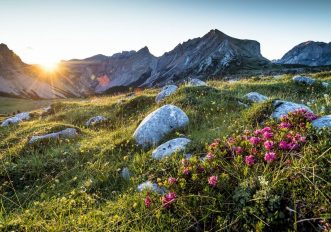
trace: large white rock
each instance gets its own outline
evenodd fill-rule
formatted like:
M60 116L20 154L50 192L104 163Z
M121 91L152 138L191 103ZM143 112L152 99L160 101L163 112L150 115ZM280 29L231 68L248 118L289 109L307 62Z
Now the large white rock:
M178 152L185 150L186 146L192 141L186 138L175 138L177 139L173 139L161 145L155 149L152 153L152 157L155 159L160 160L166 157L170 156L175 153Z
M77 130L73 128L68 128L66 129L61 131L48 134L37 136L32 136L32 137L29 142L29 144L32 144L39 141L47 140L52 139L69 138L73 138L78 136Z
M312 112L312 111L308 106L291 102L276 100L273 104L275 108L275 109L271 116L272 116L272 118L279 120L281 117L286 115L290 112L292 112L299 109L305 109L308 111Z
M266 101L269 98L257 92L251 92L245 95L245 97L249 100L253 102L259 103L262 102Z
M316 81L316 80L310 77L304 76L294 76L292 80L296 83L300 83L308 85L313 85Z
M145 182L144 182L138 185L138 191L141 192L146 190L149 191L153 191L159 194L163 194L167 191L165 190L167 189L161 188L155 183L150 182L152 181L147 181Z
M25 120L29 120L31 117L30 118L30 113L26 112L22 112L24 113L20 113L14 116L7 119L1 123L1 127L3 127L8 126L13 124L17 124Z
M165 105L149 114L140 124L134 133L133 136L138 144L146 147L152 145L157 145L164 136L174 131L187 125L189 121L188 116L179 108L173 105Z
M191 77L188 81L188 84L192 86L207 86L206 82L200 80L195 78L192 78L191 80Z
M158 103L162 101L167 97L171 95L176 92L176 90L179 88L175 85L168 85L164 87L163 87L161 91L157 96L155 100L157 104Z
M331 115L326 115L328 116L324 116L317 119L312 122L312 126L318 129L320 129L326 127L331 128Z
M96 116L91 118L84 124L89 127L90 126L94 126L101 123L106 121L108 119L103 116Z

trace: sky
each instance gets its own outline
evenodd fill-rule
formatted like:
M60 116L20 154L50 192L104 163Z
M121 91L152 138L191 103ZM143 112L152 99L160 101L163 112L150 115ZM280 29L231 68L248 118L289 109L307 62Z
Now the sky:
M47 64L75 58L85 58L98 54L111 55L118 52L129 50L138 50L147 45L151 53L160 57L164 52L172 50L177 44L192 38L201 37L212 29L217 29L233 37L241 39L252 39L260 42L262 55L269 59L279 59L289 50L299 43L310 40L327 42L331 42L331 0L279 0L275 1L265 0L105 0L0 0L0 43L4 43L17 54L21 57L24 62L32 64Z

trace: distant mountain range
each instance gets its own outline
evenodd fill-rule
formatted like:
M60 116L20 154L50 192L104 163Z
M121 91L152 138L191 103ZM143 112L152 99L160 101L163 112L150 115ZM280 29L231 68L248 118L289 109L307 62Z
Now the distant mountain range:
M30 98L52 98L81 97L95 94L121 90L131 87L145 87L162 86L168 83L181 82L190 77L195 77L203 79L207 77L214 77L237 73L243 70L262 70L274 65L260 54L260 44L253 40L242 40L231 37L217 30L212 30L200 38L192 39L178 45L172 50L159 57L154 57L146 46L138 51L127 51L110 56L98 55L81 60L75 59L61 62L59 69L56 73L45 73L38 65L30 65L23 63L19 57L4 44L0 44L0 95ZM330 43L326 46L312 45L313 48L306 48L301 44L293 49L277 62L283 64L330 65ZM315 54L314 63L306 61L310 54Z

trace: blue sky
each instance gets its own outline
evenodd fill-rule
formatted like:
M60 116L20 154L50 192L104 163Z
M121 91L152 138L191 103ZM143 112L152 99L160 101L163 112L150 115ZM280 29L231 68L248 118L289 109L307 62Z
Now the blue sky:
M59 0L55 1L39 0L0 0L0 42L5 43L20 56L26 63L48 63L58 61L62 59L83 58L101 53L107 55L126 50L137 50L147 45L154 55L159 56L172 49L179 43L203 35L212 29L216 28L233 37L244 39L253 39L260 42L262 54L269 59L279 58L287 51L299 43L309 40L331 42L331 0L325 0L280 0L276 1L262 0L131 0Z

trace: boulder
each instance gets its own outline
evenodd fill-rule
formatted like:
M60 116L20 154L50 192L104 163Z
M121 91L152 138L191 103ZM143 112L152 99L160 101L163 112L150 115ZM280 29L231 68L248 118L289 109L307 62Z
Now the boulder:
M103 116L96 116L91 118L84 124L88 127L93 126L94 126L101 123L106 121L108 119Z
M187 125L189 121L188 116L179 108L173 105L165 105L160 108L149 114L140 124L134 133L133 136L137 143L142 146L145 147L152 145L157 145L164 136L174 131Z
M162 101L167 97L171 95L176 92L176 90L179 88L175 85L168 85L164 87L163 87L161 91L157 96L155 100L157 104L158 103Z
M304 76L296 76L292 79L295 83L299 83L307 85L313 85L316 81L316 80L310 77Z
M153 191L159 194L163 194L167 191L165 190L167 189L161 188L155 183L150 182L152 181L148 181L144 182L138 185L138 191L141 192L146 190Z
M314 128L321 129L325 127L331 128L331 115L326 115L328 116L323 116L317 119L312 122L312 125Z
M191 77L188 81L188 84L192 86L207 86L206 82L199 80L201 79L192 78L191 80Z
M157 160L160 160L166 157L170 156L175 153L178 152L185 150L186 146L192 141L186 138L175 138L177 139L173 139L161 145L155 149L152 153L152 157Z
M32 136L32 137L29 142L29 144L33 144L33 143L45 140L53 139L68 138L73 138L78 136L77 130L73 128L68 128L66 129L61 131L48 134L37 136Z
M14 116L7 119L1 123L1 127L3 127L8 126L13 124L17 124L25 120L29 120L31 118L30 113L26 112L22 112L24 113L20 113Z
M305 109L308 111L312 112L312 111L308 106L291 102L277 100L277 101L274 102L273 105L275 108L275 109L271 116L272 116L272 118L279 120L281 117L286 115L290 112L292 112L299 109Z
M269 98L257 92L251 92L245 95L245 97L249 100L253 102L259 103L262 102L266 101Z

